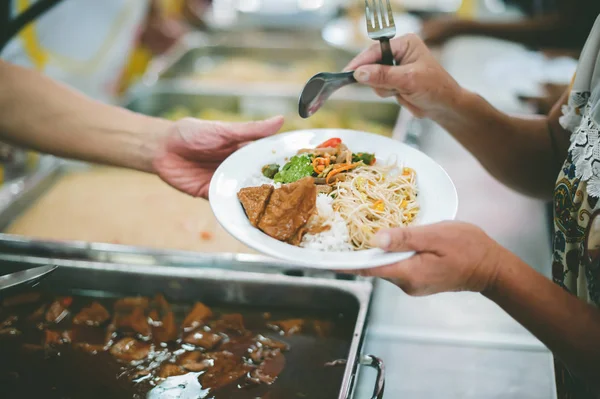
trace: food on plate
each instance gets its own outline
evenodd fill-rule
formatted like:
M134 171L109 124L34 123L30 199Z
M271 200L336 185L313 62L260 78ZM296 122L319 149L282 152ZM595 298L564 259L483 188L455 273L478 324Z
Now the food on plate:
M243 206L251 224L255 227L257 226L259 221L263 214L269 200L274 189L272 185L265 184L259 187L252 187L242 188L238 193L238 197Z
M387 165L378 161L375 154L364 152L353 152L338 138L330 138L314 148L301 149L280 167L279 163L268 163L251 180L251 184L238 190L238 198L251 224L273 238L296 246L326 251L348 251L369 249L372 236L380 229L411 225L419 213L418 194L415 171L411 168L398 166L395 161Z
M76 296L60 297L44 292L36 296L5 298L0 313L0 379L3 383L2 392L9 398L41 397L46 398L159 398L174 397L175 393L163 391L160 384L174 382L173 377L187 375L188 381L195 383L204 398L246 398L267 397L269 389L274 388L274 397L296 397L295 387L285 388L286 381L279 381L283 372L305 373L308 379L318 366L336 358L329 346L337 333L332 327L324 338L318 325L333 322L292 312L271 309L283 321L270 323L261 316L265 310L239 307L212 308L200 302L171 304L160 293L154 297L128 297L116 299L109 295L98 297ZM138 328L122 325L119 320L137 320ZM55 316L66 308L74 310L58 321ZM38 317L36 309L45 309L53 317ZM306 328L291 330L295 325L310 326ZM282 327L274 332L271 323ZM278 396L285 389L292 392ZM349 349L339 346L343 352Z
M327 60L309 60L294 62L270 63L244 57L234 57L224 60L216 64L213 63L205 68L200 64L199 71L194 73L193 79L201 81L206 81L246 83L259 82L273 82L282 83L303 84L312 76L320 71L337 70L335 62Z
M312 178L308 176L274 189L271 185L266 184L259 187L251 187L243 188L238 192L238 197L252 225L274 238L281 241L288 242L293 245L298 245L307 231L305 227L309 219L313 216L316 206L316 187Z
M334 112L322 109L319 112L307 119L301 118L296 112L285 115L285 122L279 132L285 132L295 130L322 128L329 128L348 129L368 132L390 137L394 128L377 122L362 119L348 112ZM177 106L162 114L166 119L177 120L191 116L205 120L214 120L230 122L244 122L250 120L257 120L270 116L268 115L250 115L242 113L230 112L218 110L211 108L205 109L199 112L192 112L188 108L181 106Z

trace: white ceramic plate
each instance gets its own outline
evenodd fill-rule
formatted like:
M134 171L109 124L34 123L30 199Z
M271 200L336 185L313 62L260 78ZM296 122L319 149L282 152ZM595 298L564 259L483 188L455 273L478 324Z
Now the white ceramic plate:
M345 252L327 252L296 247L272 238L251 225L236 195L241 188L257 185L250 180L259 173L264 165L296 154L299 149L313 147L330 138L339 137L352 151L374 153L380 163L395 157L400 165L413 168L416 172L419 195L418 199L421 209L414 224L430 224L455 218L458 204L457 192L453 183L443 168L425 154L407 145L383 136L357 131L338 129L315 129L297 131L280 134L251 143L232 154L219 166L211 182L209 193L209 201L217 220L230 234L248 246L263 254L305 267L334 270L370 268L394 263L412 256L413 252L403 252L387 253L379 249Z
M357 19L342 17L333 20L326 25L322 32L322 36L325 41L332 46L354 53L358 53L375 43L368 35L364 17ZM396 27L396 36L402 36L409 33L419 33L421 28L421 19L406 13L394 13L394 20Z

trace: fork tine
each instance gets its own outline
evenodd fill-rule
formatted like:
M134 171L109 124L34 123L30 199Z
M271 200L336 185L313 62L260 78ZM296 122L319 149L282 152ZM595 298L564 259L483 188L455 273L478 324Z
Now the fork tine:
M388 18L389 26L394 26L395 28L395 25L392 8L391 7L390 0L386 0L387 6L387 14Z
M378 0L378 6L377 10L378 10L379 25L380 29L382 29L388 26L385 10L383 3L383 0Z
M365 14L366 22L368 30L370 30L374 28L373 17L373 11L370 5L368 0L365 0Z

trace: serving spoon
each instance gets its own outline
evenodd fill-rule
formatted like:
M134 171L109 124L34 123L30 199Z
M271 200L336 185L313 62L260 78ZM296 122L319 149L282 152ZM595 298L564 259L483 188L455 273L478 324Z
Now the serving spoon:
M306 84L301 93L299 101L299 115L303 118L308 118L318 111L327 99L337 90L349 84L357 83L353 76L354 71L349 72L335 73L320 73L312 77ZM396 34L396 29L394 21L393 14L389 0L385 0L387 7L384 7L382 0L374 0L369 4L369 0L365 0L365 13L368 37L380 42L382 58L379 64L392 66L395 65L394 57L390 45L390 41Z
M48 265L19 271L6 275L0 276L0 297L9 293L12 294L19 290L33 287L39 283L44 278L56 270L58 266L54 265Z
M353 71L348 72L334 73L325 72L319 73L310 78L302 90L299 100L299 115L303 118L308 118L318 111L327 99L336 91L343 87L357 82L353 75Z

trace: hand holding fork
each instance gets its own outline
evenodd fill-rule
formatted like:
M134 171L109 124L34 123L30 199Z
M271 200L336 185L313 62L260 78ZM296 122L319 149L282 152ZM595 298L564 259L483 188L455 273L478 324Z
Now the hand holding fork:
M396 29L394 21L393 14L389 0L385 0L386 6L384 8L383 0L365 0L365 14L368 34L370 39L380 41L382 54L381 64L388 65L394 65L394 58L389 41L396 35Z

